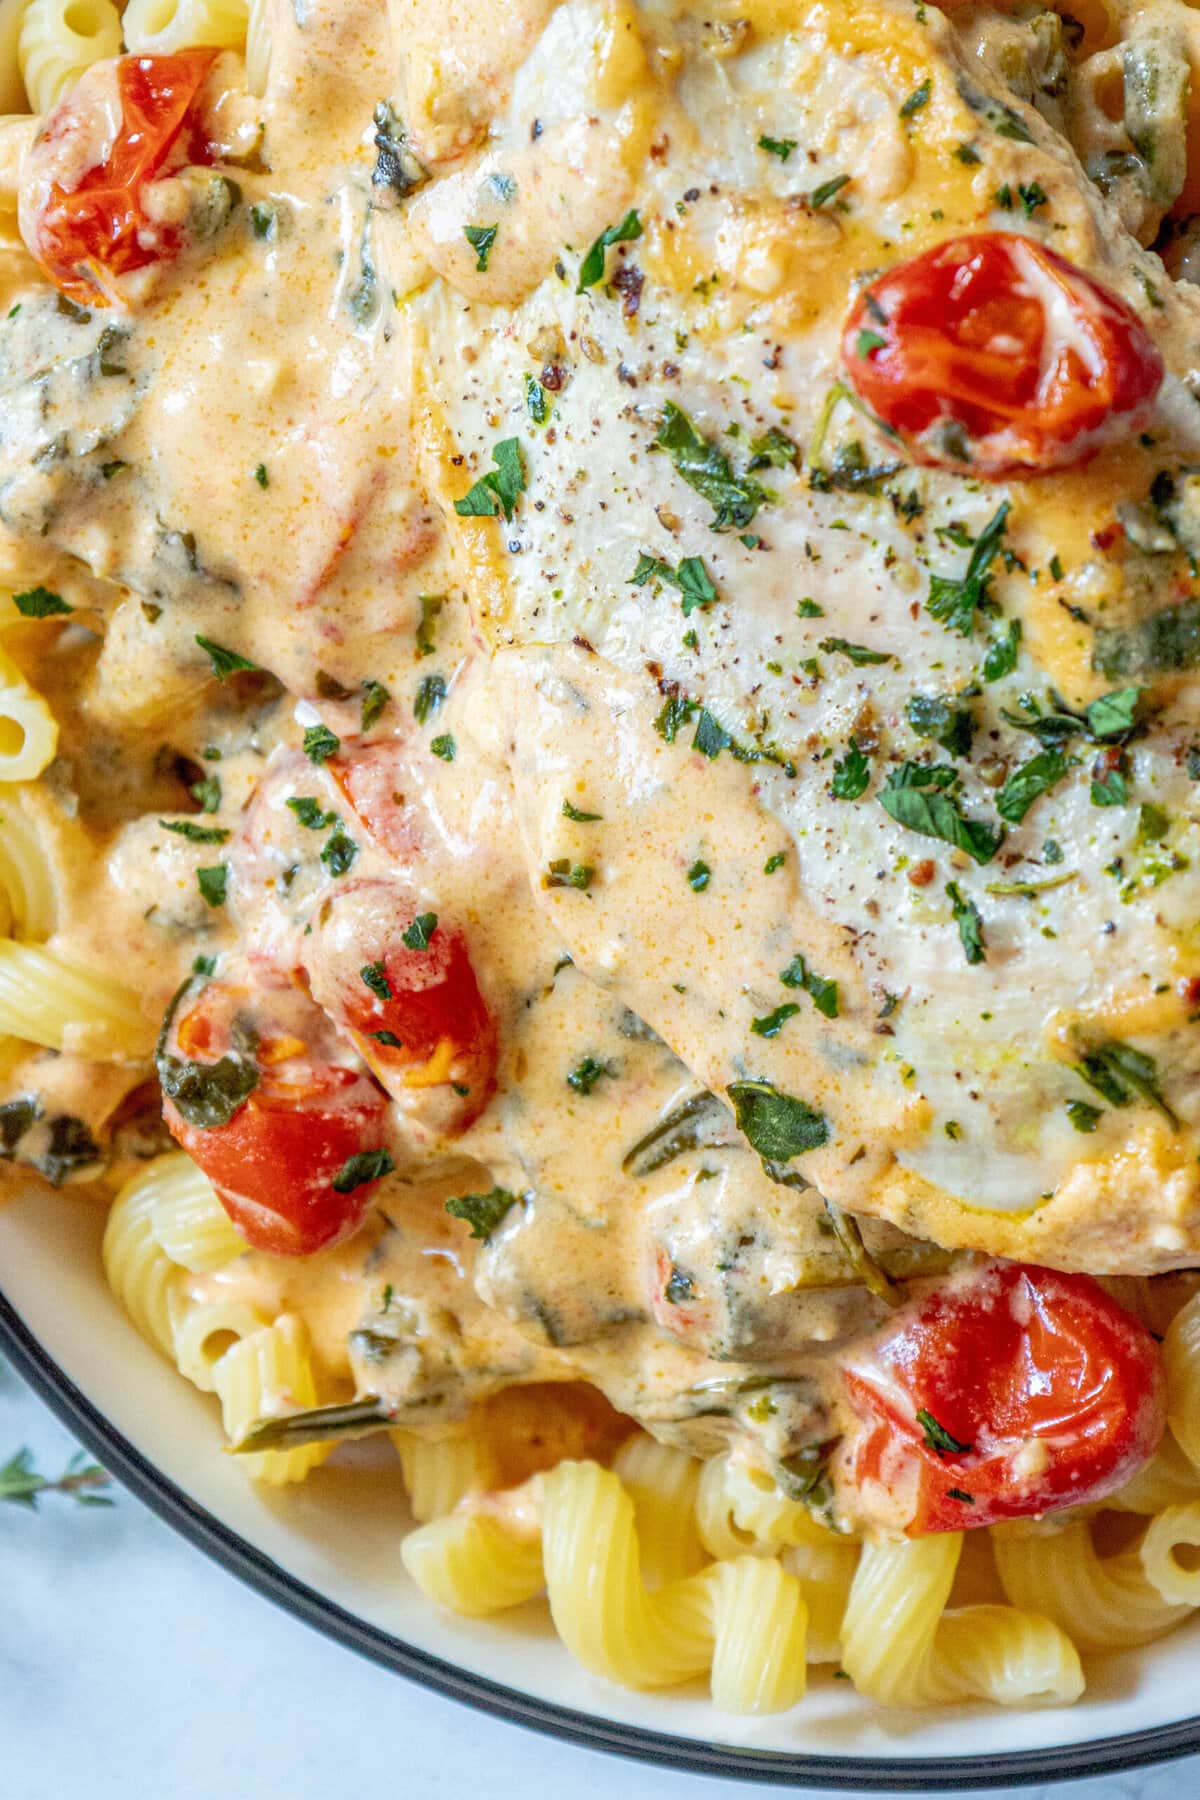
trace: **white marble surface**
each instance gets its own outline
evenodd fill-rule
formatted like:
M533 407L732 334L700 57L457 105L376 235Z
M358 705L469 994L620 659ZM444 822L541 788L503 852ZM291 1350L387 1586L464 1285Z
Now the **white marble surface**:
M462 1800L478 1791L490 1800L526 1800L530 1790L562 1800L704 1800L708 1795L796 1793L678 1775L602 1757L490 1720L389 1675L322 1638L243 1587L179 1538L123 1491L112 1509L81 1509L50 1495L37 1514L0 1506L0 1800L318 1800L383 1791L402 1800ZM10 1369L0 1364L0 1462L27 1444L45 1471L58 1473L74 1448L68 1435ZM1073 1800L1184 1800L1200 1791L1199 1759L1078 1787L1025 1791Z

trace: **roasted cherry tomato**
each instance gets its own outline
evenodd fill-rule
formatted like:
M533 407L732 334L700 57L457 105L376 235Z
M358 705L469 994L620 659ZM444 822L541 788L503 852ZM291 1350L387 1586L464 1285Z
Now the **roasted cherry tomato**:
M306 967L314 998L349 1036L387 1091L412 1114L425 1113L431 1127L444 1136L462 1131L480 1114L494 1090L499 1041L495 1022L480 990L464 934L456 925L420 904L405 886L382 881L343 883L325 904L311 938L305 940ZM420 1106L421 1096L428 1096L432 1104Z
M892 269L862 290L844 328L843 355L847 376L857 393L918 461L991 476L1034 474L1075 464L1145 423L1164 376L1162 359L1137 316L1120 298L1048 248L1015 233L991 232L954 239Z
M166 1025L157 1056L167 1125L173 1136L211 1180L237 1229L253 1248L281 1255L307 1255L349 1235L359 1225L380 1175L386 1171L386 1098L369 1076L337 1059L339 1045L326 1017L299 989L261 990L215 980L194 994L185 994Z
M115 64L98 65L49 115L33 154L34 173L30 205L22 195L21 225L30 251L63 294L86 307L105 306L117 298L116 278L176 256L182 242L178 224L156 217L147 192L154 182L188 164L206 164L213 160L196 104L218 53L212 49L189 49L166 55L121 57ZM114 137L105 128L105 103L114 80L119 120Z
M1156 1448L1165 1426L1164 1379L1156 1341L1089 1277L995 1262L963 1273L902 1310L843 1370L847 1393L863 1427L844 1441L837 1469L853 1488L855 1509L867 1522L906 1529L910 1535L969 1528L1098 1500L1128 1480Z

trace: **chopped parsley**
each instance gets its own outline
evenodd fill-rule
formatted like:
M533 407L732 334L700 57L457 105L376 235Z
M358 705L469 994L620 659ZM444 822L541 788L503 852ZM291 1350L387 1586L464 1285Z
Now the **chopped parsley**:
M562 815L572 821L580 823L600 821L603 816L598 813L582 810L574 806L569 799L564 798L562 805Z
M775 156L783 163L787 162L791 154L797 147L797 141L789 139L779 139L763 134L758 141L758 147L768 154Z
M394 997L387 978L385 961L381 960L363 966L360 971L361 980L380 1001L388 1002Z
M12 594L13 603L22 617L36 619L69 615L75 610L58 594L40 585L30 590Z
M949 882L946 889L968 964L976 965L985 961L986 948L981 914L973 902L963 895L957 883Z
M447 763L454 761L456 756L456 740L452 734L441 734L433 739L430 744L432 754Z
M590 865L578 864L572 865L568 857L551 861L543 878L543 886L547 888L556 888L569 887L585 892L589 889L594 875L594 869Z
M808 993L817 1009L825 1018L834 1019L839 1016L839 995L837 982L826 979L811 969L803 955L797 952L788 966L780 974L779 978L784 985L794 989L798 988Z
M581 294L602 281L605 272L607 253L610 248L618 243L636 240L642 236L642 227L637 210L631 210L619 224L606 228L593 243L581 263L576 293Z
M1118 770L1112 770L1091 781L1090 796L1093 805L1105 808L1127 805L1129 797L1126 777Z
M544 424L549 414L549 398L546 390L534 376L527 374L524 383L526 407L531 421L536 425Z
M958 1440L926 1409L920 1409L915 1416L924 1434L926 1446L940 1456L949 1455L967 1455L975 1448L971 1443Z
M851 180L851 175L843 174L831 178L811 191L807 198L807 203L810 209L819 210L837 195Z
M711 880L711 870L708 864L700 859L696 859L687 871L688 885L696 892L702 892L706 890Z
M331 1184L335 1192L345 1195L351 1193L364 1186L377 1181L394 1170L395 1166L392 1156L385 1147L357 1153L351 1156L332 1178Z
M918 694L907 701L906 714L909 725L918 737L931 738L952 755L965 758L970 756L975 730L975 721L969 708L956 706L944 697Z
M428 950L438 923L438 917L434 912L418 914L410 926L402 934L402 941L407 948L414 951L424 952Z
M452 1216L470 1224L473 1239L487 1240L496 1230L516 1202L517 1196L496 1185L488 1194L469 1194L449 1199L446 1203L446 1211Z
M384 684L374 679L367 679L362 684L362 695L360 728L363 733L368 732L381 716L390 702L391 694Z
M506 522L511 522L519 496L527 487L523 456L519 440L515 437L496 443L492 453L495 468L488 471L475 482L466 495L455 501L455 512L462 517L494 517L501 512Z
M1065 1108L1070 1122L1076 1131L1086 1135L1095 1132L1102 1116L1102 1110L1082 1100L1073 1099L1066 1102Z
M269 476L267 468L264 463L260 463L254 470L254 478L258 485L264 490L268 488L269 484Z
M763 874L770 875L776 872L785 865L787 858L787 851L779 851L771 854L766 860L763 866Z
M1003 842L1004 833L987 822L964 817L955 798L944 790L956 785L957 772L950 765L922 765L906 762L890 771L878 798L885 811L899 824L918 833L942 840L968 853L980 866L990 862Z
M750 440L751 458L747 468L752 472L759 469L770 467L779 470L796 467L800 459L800 447L785 433L776 427L770 427L767 432ZM743 542L747 548L754 548L760 540L743 538Z
M325 830L336 823L336 814L323 809L316 798L309 796L295 796L287 799L286 804L302 826L312 830Z
M464 235L468 243L477 254L476 272L487 272L489 256L495 244L499 228L497 224L489 226L468 226L464 228Z
M1047 748L1009 774L997 796L996 805L1000 816L1010 824L1020 824L1037 799L1055 787L1068 771L1071 762L1060 750Z
M444 595L421 595L419 599L421 608L421 619L416 631L416 643L419 654L423 656L434 655L436 648L434 630L437 621L446 603Z
M932 93L932 78L926 78L906 99L899 108L899 116L903 119L911 119L928 104Z
M196 869L197 883L202 897L209 907L215 909L226 903L229 870L227 865L217 865L210 867Z
M973 633L977 612L988 600L993 565L1000 549L1011 507L1005 500L975 540L966 571L962 577L952 578L931 574L927 610L934 619L966 637Z
M196 634L195 643L209 656L213 674L218 681L224 681L232 675L245 672L258 672L259 666L245 657L214 642L201 634Z
M190 820L168 820L159 818L158 823L162 828L198 844L219 845L227 841L230 835L229 830L217 827L208 827L199 825Z
M848 801L857 800L865 793L870 781L870 771L868 759L859 747L856 739L851 737L845 756L835 761L830 787L833 798Z
M890 653L881 653L851 642L841 637L830 637L821 641L818 647L825 654L839 654L845 656L856 666L864 666L890 663L894 659Z
M414 702L414 715L418 723L423 724L440 709L447 696L447 687L445 679L439 672L423 677L419 683Z
M992 641L985 654L981 668L982 677L985 682L992 683L1012 673L1017 664L1023 628L1018 620L1008 622L1004 635Z
M324 764L340 750L340 739L327 727L322 723L307 727L304 733L303 748L309 759L316 764Z
M189 793L205 814L213 814L219 810L222 798L222 787L219 777L214 774L208 774L199 781L189 786Z
M800 1006L794 1002L787 1002L780 1005L767 1015L752 1020L750 1029L754 1034L770 1040L777 1036L786 1022L800 1012Z
M590 1095L599 1081L606 1077L611 1077L617 1072L610 1063L587 1055L566 1077L567 1085L574 1091L582 1095Z
M664 409L663 421L655 441L655 447L668 453L680 477L714 507L715 515L709 526L715 531L743 530L751 523L758 510L769 498L765 490L750 475L736 476L726 455L698 431L686 413L669 400Z
M811 598L803 598L797 603L796 616L800 618L815 618L824 617L824 609Z
M337 878L346 874L352 866L359 853L358 846L346 833L342 825L338 823L330 837L320 852L320 859L331 875Z
M1157 1067L1154 1059L1130 1045L1111 1040L1089 1050L1074 1067L1081 1078L1113 1106L1128 1105L1135 1094L1153 1106L1177 1131L1180 1121L1162 1096Z
M674 571L668 563L643 551L639 556L638 563L629 585L642 586L653 580L665 582L675 587L681 594L681 607L685 618L695 610L708 607L718 599L718 594L701 557L690 557L683 559Z

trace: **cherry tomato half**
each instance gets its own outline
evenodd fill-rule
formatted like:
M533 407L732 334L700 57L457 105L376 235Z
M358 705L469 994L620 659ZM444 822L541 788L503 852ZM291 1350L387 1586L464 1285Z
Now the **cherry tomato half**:
M1163 361L1138 317L1124 301L1050 249L1015 233L987 232L951 240L888 271L860 293L845 327L842 350L847 377L859 396L903 442L916 461L987 475L1034 474L1075 464L1145 423L1163 378Z
M494 1089L499 1044L496 1023L481 993L464 934L454 923L425 908L400 884L366 880L342 885L325 905L312 937L305 941L306 966L314 997L349 1037L390 1095L413 1114L428 1113L431 1126L444 1136L460 1133L483 1111Z
M996 1263L964 1273L903 1310L843 1371L847 1394L864 1427L843 1443L838 1476L853 1485L856 1511L869 1522L904 1528L912 1535L969 1528L1098 1500L1124 1483L1154 1453L1165 1426L1165 1392L1161 1361L1155 1339L1088 1277L1028 1266Z
M332 1060L338 1046L322 1012L300 990L255 991L226 982L211 982L193 998L185 995L163 1038L158 1061L164 1091L164 1118L173 1136L211 1180L234 1225L253 1248L281 1255L307 1255L351 1234L360 1224L383 1167L368 1154L384 1150L387 1099L364 1073Z
M175 257L182 243L178 226L153 218L147 206L146 187L172 169L213 160L195 105L218 53L212 49L190 49L159 56L125 56L112 65L99 65L50 113L33 156L48 178L34 184L38 202L31 210L22 205L22 229L31 252L61 292L84 307L107 306L115 297L114 278ZM114 69L120 123L100 162L79 167L94 143L103 146L104 82L111 83Z

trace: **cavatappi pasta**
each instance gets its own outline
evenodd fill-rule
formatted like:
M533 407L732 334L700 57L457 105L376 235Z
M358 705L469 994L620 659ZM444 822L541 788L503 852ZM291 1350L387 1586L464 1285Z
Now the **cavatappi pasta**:
M1083 1693L1087 1659L1153 1641L1200 1609L1200 945L1194 925L1200 869L1200 386L1200 11L1179 1L921 6L902 0L520 0L487 10L421 0L0 0L0 1176L70 1185L107 1205L103 1271L132 1324L215 1406L240 1469L265 1487L305 1481L350 1437L385 1433L396 1453L397 1571L445 1609L487 1618L536 1601L590 1673L652 1690L705 1678L720 1709L780 1712L833 1671L879 1706L1065 1705Z

